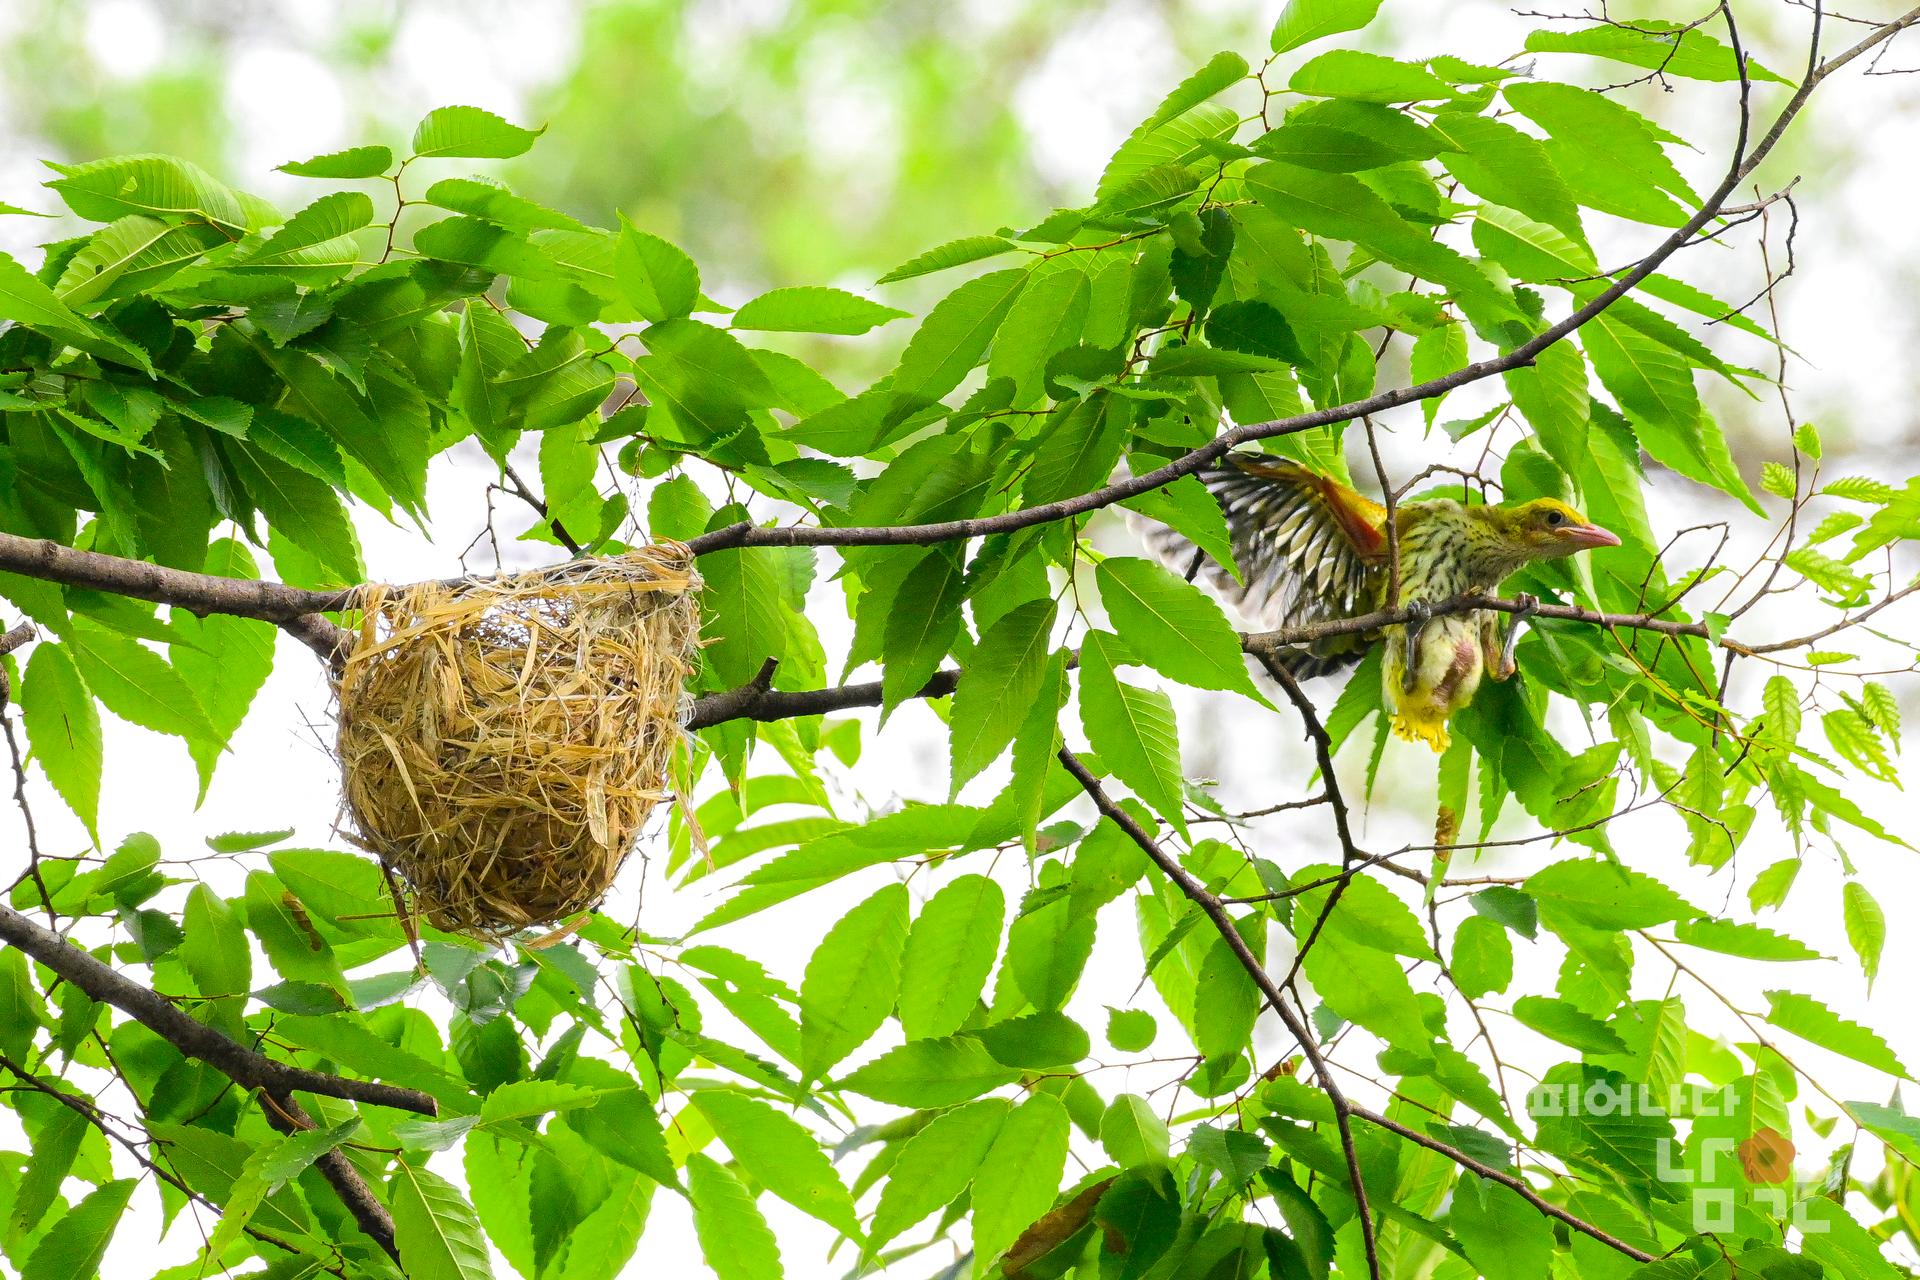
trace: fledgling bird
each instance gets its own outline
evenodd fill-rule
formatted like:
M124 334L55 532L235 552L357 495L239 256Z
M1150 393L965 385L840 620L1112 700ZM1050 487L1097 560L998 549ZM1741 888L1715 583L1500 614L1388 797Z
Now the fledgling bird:
M1386 508L1334 479L1285 458L1259 453L1233 453L1199 476L1224 510L1244 585L1192 543L1165 527L1151 529L1148 541L1171 568L1214 589L1254 624L1269 629L1356 617L1385 608L1389 581ZM1395 507L1401 603L1416 608L1468 593L1496 591L1502 581L1529 563L1620 544L1620 538L1560 500L1544 498L1510 504L1470 506L1446 498L1402 503ZM1373 643L1384 642L1383 695L1396 734L1441 752L1449 745L1448 718L1471 701L1485 674L1502 681L1514 673L1512 646L1499 612L1478 610L1393 624L1375 632L1332 635L1280 653L1280 662L1297 677L1325 674L1356 662Z

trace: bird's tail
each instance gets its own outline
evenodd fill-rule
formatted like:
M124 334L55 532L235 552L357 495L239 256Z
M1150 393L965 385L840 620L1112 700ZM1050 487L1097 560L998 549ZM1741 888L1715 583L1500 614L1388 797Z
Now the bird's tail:
M1397 709L1389 722L1396 735L1407 741L1424 743L1437 754L1445 752L1450 744L1450 737L1447 727L1447 713L1422 701Z

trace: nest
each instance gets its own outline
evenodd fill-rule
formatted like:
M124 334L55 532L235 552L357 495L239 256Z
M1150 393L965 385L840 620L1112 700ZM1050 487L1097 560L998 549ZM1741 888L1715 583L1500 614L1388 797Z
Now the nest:
M337 755L343 771L345 808L358 829L358 841L406 880L415 912L449 931L494 935L561 921L596 907L606 893L653 807L664 798L667 770L684 724L684 686L698 642L698 580L685 547L670 543L560 571L369 590L361 630L337 682Z

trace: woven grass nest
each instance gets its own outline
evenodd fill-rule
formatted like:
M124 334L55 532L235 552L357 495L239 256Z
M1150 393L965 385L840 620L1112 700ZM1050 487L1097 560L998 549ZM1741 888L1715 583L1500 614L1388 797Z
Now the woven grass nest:
M666 771L684 725L684 687L699 640L698 579L684 546L663 544L557 571L374 590L365 600L363 625L336 683L338 729L336 751L343 773L344 804L361 844L406 881L416 913L446 930L491 936L563 921L599 904L654 806L665 796Z

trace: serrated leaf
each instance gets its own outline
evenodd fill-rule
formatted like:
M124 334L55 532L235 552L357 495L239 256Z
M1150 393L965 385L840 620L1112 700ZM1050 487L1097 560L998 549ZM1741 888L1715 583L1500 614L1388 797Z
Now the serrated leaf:
M1380 8L1381 0L1289 0L1272 31L1270 42L1274 54L1282 53L1326 37L1362 28L1372 21Z
M26 666L19 697L31 752L60 796L78 816L96 845L99 841L97 823L103 753L101 725L98 710L66 646L44 642L36 646Z
M870 1038L892 1010L899 990L901 958L908 929L908 894L904 884L888 885L855 907L828 931L807 964L801 990L801 1072L807 1081L817 1080Z
M132 1179L123 1179L99 1185L69 1211L62 1214L34 1248L21 1270L21 1280L91 1280L96 1274L137 1183Z
M837 1081L836 1086L888 1104L918 1108L948 1106L967 1101L1018 1079L1020 1072L995 1060L978 1038L968 1036L915 1039L894 1048Z
M1678 941L1691 946L1760 961L1800 961L1824 958L1821 953L1798 940L1761 925L1722 919L1703 918L1698 920L1681 922L1675 925L1675 935ZM1797 867L1797 863L1789 862L1788 867Z
M987 628L965 668L954 695L950 725L952 794L1000 755L1013 740L1039 693L1046 669L1056 608L1051 600L1035 600L1016 607Z
M1420 66L1360 50L1342 49L1319 54L1294 72L1288 87L1296 93L1389 104L1452 98L1452 88Z
M1134 687L1116 680L1102 644L1096 639L1083 646L1079 688L1082 724L1090 745L1107 768L1155 811L1184 833L1183 776L1176 721L1171 701L1161 692Z
M1512 1013L1518 1021L1539 1033L1586 1054L1619 1054L1627 1052L1627 1046L1611 1028L1566 1000L1536 996L1523 996L1513 1002Z
M1656 20L1639 20L1632 23L1611 23L1568 32L1541 30L1528 34L1524 48L1529 52L1562 52L1583 53L1616 61L1662 75L1711 81L1733 81L1741 77L1732 49L1702 29ZM1751 79L1784 83L1788 82L1749 57L1746 70Z
M916 256L880 277L876 283L885 284L939 271L1013 251L1018 248L1012 241L998 236L973 236L952 241Z
M893 375L892 388L900 395L924 403L936 402L957 387L985 353L1006 314L1028 282L1028 272L1021 268L988 273L962 285L934 306L908 344Z
M492 1280L489 1254L477 1215L469 1203L454 1186L433 1172L401 1162L387 1185L395 1238L406 1274L413 1280Z
M313 157L303 161L289 162L278 166L278 171L301 177L333 179L358 179L379 177L392 167L394 160L392 151L384 146L371 145L350 148Z
M158 654L123 635L77 620L68 641L74 661L90 689L113 713L142 727L196 741L218 742L222 739L187 683Z
M1095 571L1103 602L1131 657L1175 681L1197 688L1241 692L1265 706L1246 669L1237 634L1218 604L1200 590L1154 562L1132 557L1112 557L1101 562Z
M1005 896L997 884L985 875L964 875L954 879L931 898L910 927L902 958L898 1017L909 1040L955 1033L974 1010L998 951L1005 914Z
M933 1117L927 1125L905 1141L893 1165L872 1219L871 1242L875 1250L928 1216L956 1200L968 1187L1000 1132L1011 1107L1001 1099L986 1099L970 1103Z
M729 319L735 329L858 335L909 314L840 289L814 286L775 289L743 304Z
M704 1154L693 1153L686 1160L695 1227L702 1258L721 1280L780 1280L783 1275L776 1239L748 1192L732 1174Z
M613 252L614 278L628 303L646 319L657 323L689 315L698 301L700 278L696 265L681 249L662 238L634 227L623 218Z
M415 129L411 143L412 152L417 157L512 158L525 153L545 130L530 130L513 125L493 113L472 106L447 106L429 112Z
M762 1101L730 1090L701 1090L692 1100L733 1156L755 1181L803 1212L821 1220L853 1239L860 1235L852 1200L815 1136L793 1118Z
M1033 1093L1006 1117L975 1177L973 1187L973 1231L976 1251L983 1263L997 1258L1022 1232L1052 1207L1065 1165L1070 1124L1065 1106L1050 1094Z
M1886 939L1886 917L1878 902L1861 882L1849 879L1843 886L1843 920L1849 943L1858 957L1870 988L1877 976L1882 952Z
M1770 1008L1767 1019L1772 1024L1811 1043L1880 1071L1905 1078L1910 1074L1878 1033L1838 1015L1823 1003L1811 997L1787 991L1767 991L1766 995Z

